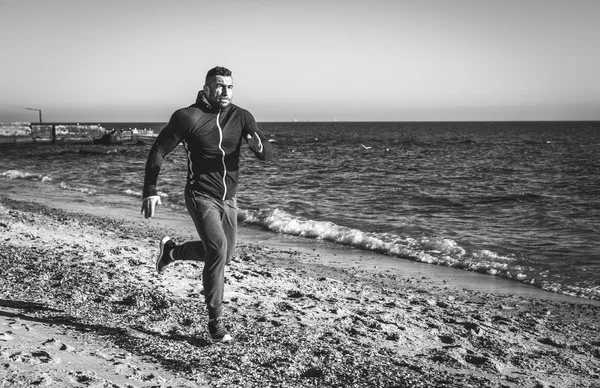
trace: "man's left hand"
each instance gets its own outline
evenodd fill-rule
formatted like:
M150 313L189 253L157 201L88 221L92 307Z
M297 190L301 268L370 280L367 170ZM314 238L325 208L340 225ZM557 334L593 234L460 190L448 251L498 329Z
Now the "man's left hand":
M248 134L247 133L246 138L247 142L251 149L255 150L257 152L262 153L263 149L262 141L261 140L257 133L252 134L254 135Z

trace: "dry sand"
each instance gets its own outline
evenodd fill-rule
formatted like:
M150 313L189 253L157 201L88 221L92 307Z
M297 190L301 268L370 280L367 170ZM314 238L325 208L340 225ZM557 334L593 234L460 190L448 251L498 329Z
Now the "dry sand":
M323 249L291 239L275 244L259 233L241 236L234 260L226 274L226 317L235 339L230 345L212 345L207 339L201 280L201 263L177 262L161 276L153 271L158 242L165 233L189 239L191 232L180 227L187 220L143 220L132 209L58 208L0 197L0 387L40 386L53 387L545 387L600 387L600 306L599 302L536 292L514 285L515 293L506 283L491 292L473 278L497 282L489 277L426 265L396 268L387 260L374 261L362 253L323 245Z

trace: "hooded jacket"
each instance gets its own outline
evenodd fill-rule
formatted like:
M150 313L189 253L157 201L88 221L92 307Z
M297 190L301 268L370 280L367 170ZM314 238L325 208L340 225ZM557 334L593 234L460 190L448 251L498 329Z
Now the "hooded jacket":
M269 160L272 155L272 146L259 129L255 120L250 112L233 104L224 109L215 108L208 103L203 92L200 92L195 104L175 111L169 121L156 138L150 150L146 164L143 194L144 198L157 194L157 179L164 159L179 143L183 143L187 156L188 171L187 178L187 186L192 189L209 195L217 199L226 200L235 197L238 183L239 161L242 139L246 140L255 156L261 160ZM248 134L253 137L257 134L260 142L245 139Z

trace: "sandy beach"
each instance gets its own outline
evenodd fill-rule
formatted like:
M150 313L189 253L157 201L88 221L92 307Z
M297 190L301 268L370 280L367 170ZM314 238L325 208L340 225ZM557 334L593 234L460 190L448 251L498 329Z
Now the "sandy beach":
M386 258L320 243L305 243L293 238L272 240L260 231L241 231L236 254L226 274L226 320L234 336L234 343L214 346L207 338L201 279L202 264L178 261L161 276L153 270L158 242L166 233L181 241L194 236L186 217L145 220L132 209L98 209L83 203L53 202L42 204L24 196L18 200L0 196L0 387L42 386L53 387L531 387L600 387L600 302L552 294L511 282L457 270L413 263L401 267Z

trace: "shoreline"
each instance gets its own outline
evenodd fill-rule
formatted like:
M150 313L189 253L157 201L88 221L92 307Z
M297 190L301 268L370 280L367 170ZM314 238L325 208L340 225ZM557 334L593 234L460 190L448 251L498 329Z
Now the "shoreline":
M443 274L448 271L492 280L490 276L412 262L393 272L383 259L372 254L323 244L302 244L299 238L287 237L274 241L261 232L242 228L234 259L226 274L226 317L236 340L230 345L210 345L205 332L207 320L201 293L201 264L176 262L161 277L153 270L158 241L166 233L182 231L171 237L184 239L195 234L186 216L145 220L132 209L116 206L91 208L84 202L53 201L48 197L31 202L26 193L17 200L0 197L0 269L3 281L0 287L0 374L15 387L35 382L49 386L87 386L91 383L139 386L249 386L297 386L522 387L597 387L600 376L600 340L597 336L600 308L589 300L566 296L566 301L533 297L527 292L511 294L499 291L504 285L481 291L463 286L469 281Z
M298 250L308 254L315 253L320 263L324 265L371 272L377 274L383 271L400 276L405 275L431 277L450 287L500 295L508 294L560 302L589 304L600 306L600 300L552 292L533 285L514 280L467 270L414 261L321 240L306 238L263 230L252 226L238 225L238 243L248 244L253 243L267 246L273 249L289 249ZM175 210L159 205L156 216L151 220L146 220L137 210L140 202L134 197L117 197L107 198L106 205L100 206L89 198L78 193L61 190L48 190L47 186L42 198L37 187L30 192L21 192L18 196L12 192L4 194L9 199L20 201L28 201L51 206L65 211L90 214L97 216L121 219L125 222L132 225L163 228L171 237L180 242L199 239L186 210Z

